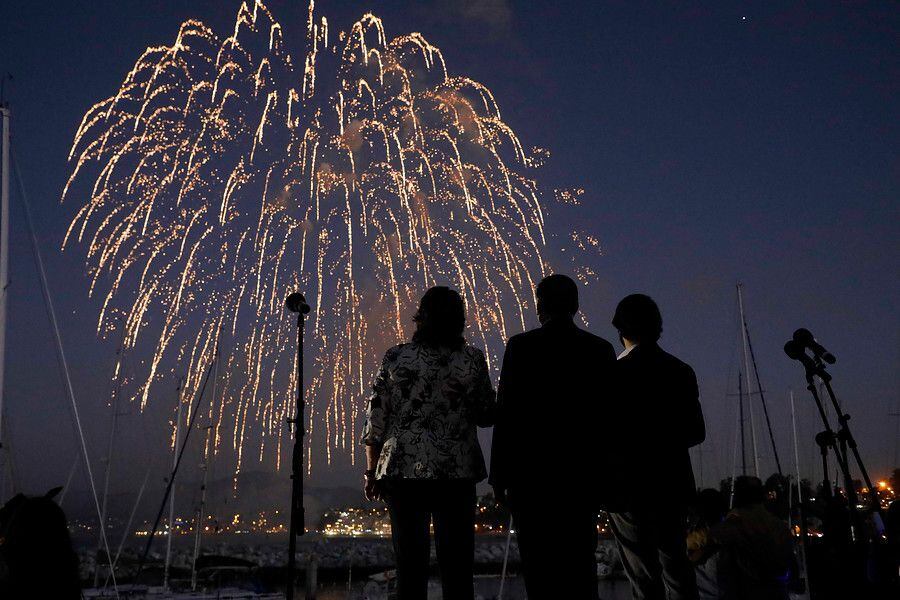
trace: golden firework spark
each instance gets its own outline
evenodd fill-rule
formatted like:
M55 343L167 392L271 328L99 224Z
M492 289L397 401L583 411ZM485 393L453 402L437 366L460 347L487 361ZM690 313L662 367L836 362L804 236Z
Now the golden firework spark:
M250 460L280 459L287 415L293 414L295 375L293 321L284 315L282 301L286 293L300 288L310 297L308 416L309 445L332 461L337 450L354 460L366 384L383 349L410 335L409 309L426 287L442 283L456 287L467 301L472 339L490 349L497 349L508 335L522 329L533 306L533 284L546 272L544 216L536 182L527 175L547 154L529 155L503 119L491 91L473 79L449 76L442 53L417 32L388 41L381 20L367 13L346 32L331 36L326 18L317 19L311 1L301 59L293 60L280 25L261 2L241 5L233 32L223 40L197 20L184 22L173 45L147 48L117 92L87 110L69 153L74 168L62 198L79 182L90 181L88 199L73 220L62 245L81 244L86 248L91 294L100 297L98 332L105 335L120 322L125 348L153 347L133 392L143 410L162 380L186 373L184 399L193 397L218 346L223 357L220 399L208 412L215 425L214 449L233 448L238 472ZM498 368L496 351L487 353L494 369Z

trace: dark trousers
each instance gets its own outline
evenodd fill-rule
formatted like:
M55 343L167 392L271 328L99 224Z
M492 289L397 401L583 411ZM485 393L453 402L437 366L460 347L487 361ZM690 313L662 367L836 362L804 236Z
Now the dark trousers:
M429 527L433 519L436 551L444 598L448 600L471 600L474 595L473 571L474 553L475 486L471 480L393 480L384 482L383 489L391 521L393 543L397 566L398 600L426 600L430 553L430 540Z
M651 509L641 509L628 512L611 513L611 526L619 548L626 573L631 583L634 600L696 600L698 595L694 570L687 557L685 513L682 509L659 507Z
M554 600L562 598L574 600L596 600L598 596L596 549L598 540L597 533L597 510L586 504L580 506L568 500L564 507L559 505L559 499L546 498L521 490L509 489L509 497L528 600Z

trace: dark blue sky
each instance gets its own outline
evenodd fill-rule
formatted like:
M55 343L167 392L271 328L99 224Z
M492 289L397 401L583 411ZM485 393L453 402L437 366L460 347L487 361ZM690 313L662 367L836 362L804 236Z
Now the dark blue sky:
M468 75L493 90L505 118L526 145L547 148L552 154L540 175L544 188L584 187L582 226L600 238L606 254L596 265L601 283L583 291L583 306L596 332L614 340L610 317L618 298L639 290L658 299L665 319L664 346L693 365L699 376L711 439L703 448L705 484L729 471L736 377L739 360L734 283L744 281L751 332L783 457L790 456L787 388L794 386L800 404L804 471L814 474L813 435L817 427L800 371L780 349L795 327L808 326L840 359L832 372L865 456L875 474L886 474L896 449L898 400L898 246L900 38L900 14L895 3L660 2L523 2L452 0L441 2L318 1L315 9L342 30L368 9L383 17L388 37L419 30L443 51L451 74ZM69 171L65 156L82 115L90 105L114 92L145 46L172 43L181 21L196 17L220 33L232 29L238 2L221 1L135 2L99 1L20 3L0 20L0 69L14 74L6 93L14 111L14 144L32 204L92 449L100 454L108 421L105 381L112 363L112 347L95 340L96 303L88 301L81 252L59 252L62 235L79 202L58 204ZM13 205L12 271L6 412L21 482L34 491L61 483L76 449L20 209ZM140 461L158 417L123 424L126 456ZM306 8L301 0L267 2L288 36L302 34ZM321 472L319 483L356 482L356 474ZM114 485L125 487L133 480L124 472ZM764 451L764 471L772 470L771 453Z

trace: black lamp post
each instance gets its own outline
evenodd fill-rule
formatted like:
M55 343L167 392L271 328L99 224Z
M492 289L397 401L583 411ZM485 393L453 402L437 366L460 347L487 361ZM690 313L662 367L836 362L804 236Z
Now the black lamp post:
M303 425L305 406L303 376L303 343L305 316L310 312L310 307L301 293L296 292L289 295L286 300L286 307L289 311L297 314L297 397L295 418L286 420L293 425L294 441L292 456L292 489L290 515L286 599L294 600L294 582L296 567L296 537L305 533L305 512L303 504L303 439L305 432Z

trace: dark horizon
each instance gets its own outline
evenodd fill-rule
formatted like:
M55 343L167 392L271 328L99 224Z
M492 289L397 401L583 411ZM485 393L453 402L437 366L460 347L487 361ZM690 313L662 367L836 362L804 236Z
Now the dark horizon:
M537 176L550 206L554 189L583 188L582 226L599 239L605 254L592 262L600 283L581 289L582 308L592 330L618 345L610 320L617 300L639 290L658 300L664 317L663 346L695 367L710 436L693 463L703 485L714 486L731 471L738 369L742 369L734 284L743 282L748 323L785 471L793 473L788 388L794 389L798 409L803 477L819 479L813 434L821 429L799 366L785 356L781 347L797 327L809 327L839 359L830 372L873 478L887 477L896 465L899 418L897 274L900 173L898 155L898 14L892 3L832 4L812 8L751 2L709 6L642 3L561 3L549 6L491 0L476 10L465 0L423 3L407 11L390 2L317 2L316 10L342 31L369 9L383 19L388 38L416 30L444 52L450 74L467 75L492 89L503 115L526 147L547 148L551 154ZM105 404L116 343L96 339L97 301L87 297L88 280L81 249L58 250L80 199L58 200L71 168L65 160L76 128L88 107L113 93L146 46L172 43L182 21L195 17L219 33L230 30L239 4L195 0L157 4L150 15L142 3L96 2L86 6L26 5L0 23L0 72L14 75L5 92L13 111L13 144L34 214L96 474L102 470L110 413ZM4 420L22 488L33 494L62 484L78 451L33 263L18 192L12 180L11 257ZM123 492L140 486L146 456L153 455L160 476L171 458L164 450L166 405L160 400L143 417L123 416L112 489ZM358 485L362 466L343 460L330 468L317 458L310 486ZM287 29L302 30L306 5L275 0L266 4ZM775 469L761 419L757 427L764 476Z

